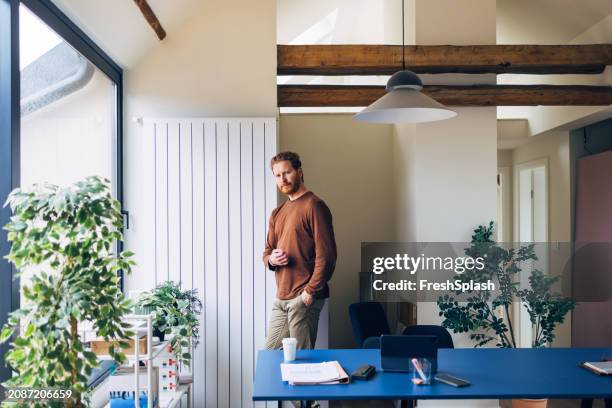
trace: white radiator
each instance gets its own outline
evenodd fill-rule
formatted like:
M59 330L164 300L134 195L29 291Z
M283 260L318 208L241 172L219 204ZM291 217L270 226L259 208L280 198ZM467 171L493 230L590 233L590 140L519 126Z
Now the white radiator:
M193 407L250 407L256 351L263 347L268 317L276 290L273 272L267 271L261 260L270 212L277 206L276 186L269 165L270 158L277 153L276 122L275 118L203 118L199 119L145 119L142 123L142 133L129 143L126 159L132 161L126 174L127 209L130 213L130 228L126 234L126 247L135 252L138 265L126 282L128 290L149 289L168 279L181 282L184 288L196 288L204 301L201 330L201 342L194 355Z

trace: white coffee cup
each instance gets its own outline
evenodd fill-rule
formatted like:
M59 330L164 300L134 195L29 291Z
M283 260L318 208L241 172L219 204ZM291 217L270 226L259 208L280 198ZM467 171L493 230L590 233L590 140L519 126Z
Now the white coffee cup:
M284 357L284 361L287 362L294 361L296 358L297 339L295 338L284 338L282 341Z

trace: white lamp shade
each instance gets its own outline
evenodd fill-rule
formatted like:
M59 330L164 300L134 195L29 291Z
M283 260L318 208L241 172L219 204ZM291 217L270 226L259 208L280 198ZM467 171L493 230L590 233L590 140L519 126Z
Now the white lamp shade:
M374 123L419 123L435 121L447 119L454 117L457 113L417 90L409 88L396 88L387 93L383 96L354 116L355 120Z

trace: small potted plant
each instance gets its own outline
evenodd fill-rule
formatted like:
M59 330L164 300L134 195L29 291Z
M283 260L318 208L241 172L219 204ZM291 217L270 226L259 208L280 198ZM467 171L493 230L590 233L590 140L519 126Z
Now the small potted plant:
M179 283L166 281L151 291L142 294L136 305L152 314L154 335L159 337L162 342L166 335L170 336L170 343L180 362L189 367L191 358L190 345L195 349L199 342L199 322L198 317L201 313L202 303L197 296L197 289L182 290Z

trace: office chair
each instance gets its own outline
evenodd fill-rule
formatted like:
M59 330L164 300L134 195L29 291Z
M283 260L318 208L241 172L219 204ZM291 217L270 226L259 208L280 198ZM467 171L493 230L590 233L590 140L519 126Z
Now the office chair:
M349 306L349 310L355 342L358 348L380 348L380 336L384 334L390 334L390 330L385 312L382 306L379 302L371 301L354 303Z
M594 399L592 398L586 398L581 400L581 404L580 407L583 408L591 408L593 407ZM607 408L612 408L612 398L608 399L607 397L605 400L604 398L604 407Z
M410 326L405 329L402 334L405 335L425 335L436 336L438 339L438 348L454 348L454 344L452 338L450 334L444 327L436 325L413 325L415 326Z

